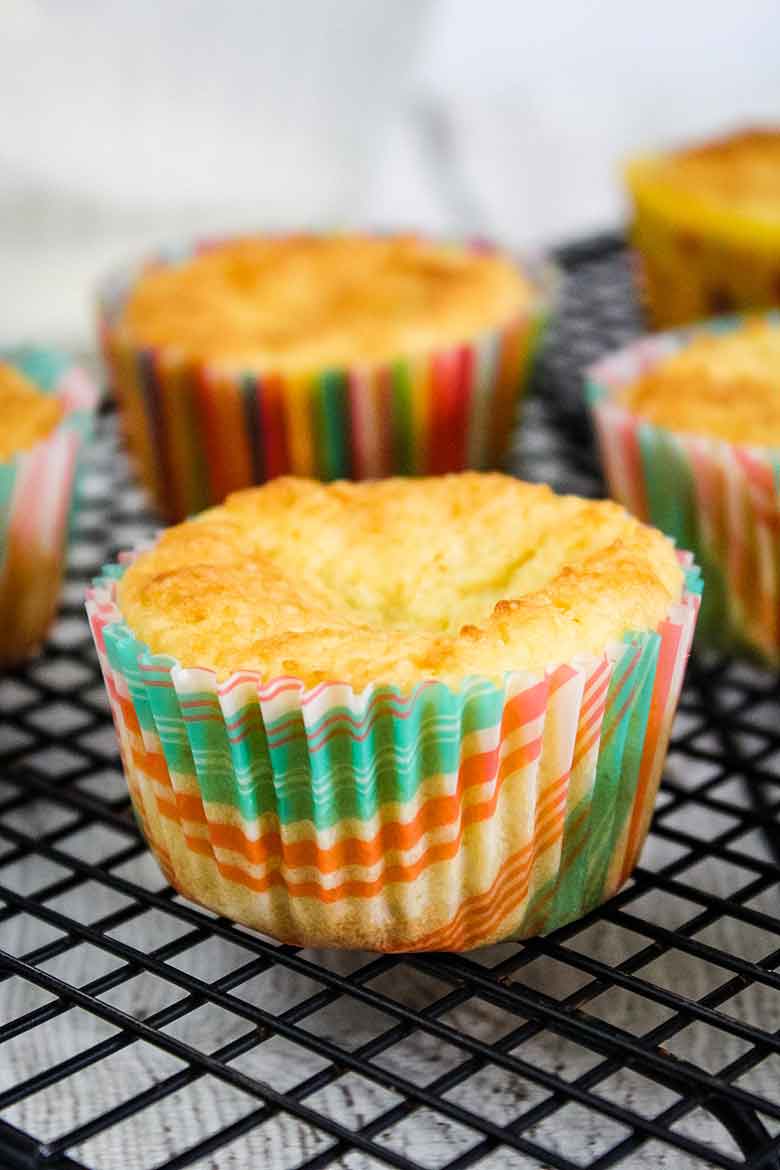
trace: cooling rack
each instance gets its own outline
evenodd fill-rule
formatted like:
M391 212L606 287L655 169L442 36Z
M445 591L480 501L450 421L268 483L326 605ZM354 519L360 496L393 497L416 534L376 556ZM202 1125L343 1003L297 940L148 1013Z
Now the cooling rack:
M84 583L106 559L149 533L154 526L117 443L114 416L103 411L84 484L85 502L56 627L41 657L0 682L0 1163L3 1170L181 1170L432 1168L498 1170L528 1167L751 1167L780 1167L780 692L777 676L745 664L698 655L692 663L648 845L632 883L606 906L547 938L461 955L382 956L303 950L277 944L190 904L167 886L137 834L118 767L113 733L82 609ZM578 392L580 367L640 328L626 255L619 239L603 238L561 253L567 276L562 305L511 460L512 469L588 495L602 491Z

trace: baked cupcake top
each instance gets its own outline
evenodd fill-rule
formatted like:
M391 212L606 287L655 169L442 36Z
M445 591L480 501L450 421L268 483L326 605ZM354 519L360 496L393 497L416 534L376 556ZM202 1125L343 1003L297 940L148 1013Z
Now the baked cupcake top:
M690 433L753 445L780 445L780 324L757 318L747 320L735 330L723 333L699 333L679 352L661 361L622 392L621 399L628 408L655 424L674 431Z
M42 393L38 387L11 365L0 361L0 461L7 461L15 454L26 450L47 436L56 427L62 415L62 404L56 397Z
M218 245L181 263L148 268L131 289L119 323L121 333L133 345L173 350L183 358L261 370L293 371L378 362L469 339L509 321L531 299L531 287L509 260L498 255L400 237L334 235L240 239Z
M628 177L630 185L659 200L667 198L692 202L701 210L728 210L752 218L780 224L780 128L746 129L690 148L638 159L628 165Z
M466 473L435 478L325 484L287 477L229 496L226 503L167 531L132 563L119 583L118 606L131 631L153 651L174 656L182 665L212 668L222 680L239 669L254 670L266 679L287 674L311 684L335 679L361 688L376 680L408 687L431 677L455 686L468 674L500 679L510 670L540 670L583 654L598 654L628 630L654 628L681 593L683 577L671 542L614 503L555 495L548 487L527 484L499 474Z

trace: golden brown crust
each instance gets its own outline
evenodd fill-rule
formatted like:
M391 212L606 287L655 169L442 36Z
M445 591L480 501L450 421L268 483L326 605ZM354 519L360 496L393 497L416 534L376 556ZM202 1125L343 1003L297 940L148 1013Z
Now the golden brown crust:
M28 449L45 437L56 427L62 415L62 404L56 397L43 394L36 385L9 364L0 361L0 461L9 460L14 454Z
M132 288L119 325L123 339L133 345L168 349L187 359L260 370L299 371L382 361L472 339L482 332L502 326L528 304L532 289L509 259L456 247L426 243L410 237L331 236L277 238L250 238L230 241L180 264L149 268Z
M154 547L139 556L120 582L119 606L132 631L154 651L169 654L187 666L210 667L222 678L243 667L269 678L288 674L313 683L337 679L361 688L373 681L393 682L405 688L432 677L456 686L467 675L478 674L500 679L508 670L538 670L585 653L598 653L628 630L654 628L681 591L682 577L671 542L609 501L591 502L497 474L467 473L436 478L329 484L286 478L230 496L224 505L163 533Z
M680 199L715 209L729 209L760 220L780 221L780 128L767 127L746 129L683 149L638 159L628 166L629 182L636 191L654 199ZM678 209L684 210L685 202Z
M661 362L624 391L621 399L631 410L659 426L675 431L709 436L735 442L759 445L780 445L780 326L763 319L754 319L725 334L702 333L696 336L684 349Z

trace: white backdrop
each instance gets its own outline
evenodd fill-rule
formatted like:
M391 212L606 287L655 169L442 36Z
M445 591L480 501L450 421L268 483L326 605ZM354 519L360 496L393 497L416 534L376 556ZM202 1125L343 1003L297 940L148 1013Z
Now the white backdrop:
M418 225L440 231L478 230L524 247L616 223L622 214L616 161L627 151L754 120L780 119L780 41L778 0L656 0L652 6L617 0L548 0L229 0L0 0L0 343L39 337L83 343L89 336L90 288L108 264L166 237L249 225L364 222Z

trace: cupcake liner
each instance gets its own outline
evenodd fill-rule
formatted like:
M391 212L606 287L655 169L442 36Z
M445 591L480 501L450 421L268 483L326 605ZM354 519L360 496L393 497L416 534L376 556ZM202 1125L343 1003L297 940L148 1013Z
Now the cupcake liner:
M460 950L550 931L610 897L627 878L638 858L648 828L699 605L700 575L689 554L679 554L687 575L684 595L655 630L633 632L602 654L549 668L544 674L512 673L501 684L471 676L456 690L434 681L421 682L408 694L379 681L361 692L335 680L309 689L297 678L263 679L243 671L220 683L209 669L186 669L169 657L151 654L123 622L115 600L123 565L108 565L88 593L87 610L111 704L127 781L139 823L168 881L188 898L289 943L386 951Z
M634 208L630 237L638 258L638 282L650 318L657 327L673 326L733 311L770 306L780 304L780 233L776 225L738 210L702 207L701 201L670 191L647 180L641 163L628 167L627 182Z
M0 463L0 666L19 662L37 648L45 636L57 605L69 533L76 518L78 476L83 448L91 433L97 391L86 373L65 356L52 350L22 349L0 353L1 359L15 366L45 393L59 396L64 407L61 421L50 435L30 448Z
M771 662L780 662L780 447L757 447L667 430L637 416L617 400L621 391L660 361L683 348L698 331L721 332L737 328L742 321L738 317L716 320L690 329L645 338L595 364L587 373L587 390L610 494L641 519L659 527L681 546L692 550L707 582L698 627L702 640L725 649L746 649ZM768 313L766 318L780 324L780 314Z
M500 328L461 343L375 365L364 364L292 374L236 372L211 364L187 362L170 351L132 348L116 327L131 287L146 267L179 262L214 242L168 252L112 280L103 290L99 304L101 342L129 444L145 484L163 515L176 520L223 500L228 493L286 473L326 480L376 478L393 474L430 474L499 465L508 442L517 405L527 385L533 357L550 311L555 278L551 269L543 272L530 305Z

